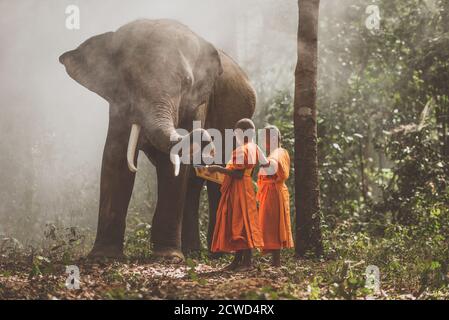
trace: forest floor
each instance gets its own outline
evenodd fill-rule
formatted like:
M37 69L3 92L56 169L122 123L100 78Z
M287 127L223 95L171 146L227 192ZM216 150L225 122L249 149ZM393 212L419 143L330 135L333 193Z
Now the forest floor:
M67 276L64 265L53 264L50 270L42 271L35 275L29 265L17 263L0 264L0 299L253 299L308 298L307 283L303 282L298 288L297 296L293 296L283 289L290 279L283 274L288 271L285 267L277 270L267 266L260 265L247 272L231 272L221 271L225 264L218 262L211 265L201 264L193 264L190 259L188 265L172 265L163 263L137 262L124 263L120 262L106 263L92 263L80 261L76 263L80 270L80 290L70 290L66 288L65 283Z
M78 266L80 271L80 288L71 290L66 288L65 283L67 276L64 263L50 263L43 258L32 263L23 262L0 262L0 299L374 299L413 299L426 298L425 293L409 293L394 288L387 283L383 284L381 294L373 295L371 291L365 288L364 267L359 263L328 261L296 260L292 254L285 254L284 259L285 263L283 267L276 269L270 266L268 258L258 256L254 269L244 272L229 272L221 270L228 262L227 258L204 261L188 259L186 264L176 265L146 261L140 261L92 263L85 260L81 260L71 263Z

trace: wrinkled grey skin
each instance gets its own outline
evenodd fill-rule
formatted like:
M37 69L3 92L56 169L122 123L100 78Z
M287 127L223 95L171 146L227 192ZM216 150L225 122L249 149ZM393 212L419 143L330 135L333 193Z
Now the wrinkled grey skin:
M90 257L122 258L126 216L136 174L128 170L126 155L131 126L134 122L142 126L138 142L138 149L144 152L156 168L158 181L158 200L152 224L152 241L154 255L183 260L182 251L198 250L200 246L198 218L199 195L205 181L196 177L191 166L182 165L179 176L175 177L168 153L174 142L170 142L170 135L175 128L184 128L191 132L192 120L201 120L205 128L216 128L223 131L227 128L232 128L239 119L252 117L255 106L255 93L244 73L231 58L191 31L188 27L171 20L138 20L123 26L115 32L108 32L88 39L76 49L62 54L60 60L70 77L85 87L107 100L110 104L108 133L104 149L101 176L99 217L96 240ZM209 240L215 224L215 216L220 194L219 185L208 182L208 190L210 217Z

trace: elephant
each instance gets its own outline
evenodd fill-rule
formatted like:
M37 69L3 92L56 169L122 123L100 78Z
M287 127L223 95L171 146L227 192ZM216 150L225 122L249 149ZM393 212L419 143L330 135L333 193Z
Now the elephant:
M198 215L200 192L206 182L207 187L209 210L209 223L208 240L210 244L215 222L215 216L220 196L220 185L197 177L192 166L179 163L179 156L173 159L170 151L174 144L191 138L192 132L192 121L200 121L202 134L207 137L207 128L215 128L221 132L232 127L240 118L252 118L256 103L256 93L245 73L232 58L195 33L182 23L168 19L140 19L124 25L113 32L108 32L89 38L75 49L64 53L59 58L69 76L77 82L106 100L109 104L109 125L102 159L98 224L95 242L88 257L120 259L124 257L124 239L127 213L137 169L135 163L141 150L156 168L157 178L157 202L151 229L152 255L175 261L183 261L185 252L200 250L199 221ZM177 134L179 127L190 133L184 135Z

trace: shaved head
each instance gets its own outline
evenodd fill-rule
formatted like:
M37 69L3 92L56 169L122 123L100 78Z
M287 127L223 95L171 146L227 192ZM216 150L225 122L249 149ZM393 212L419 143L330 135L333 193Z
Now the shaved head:
M237 146L250 142L253 142L255 138L255 125L252 120L247 118L244 118L240 120L235 124L234 133L236 138Z
M280 145L281 141L281 133L279 129L274 125L268 125L264 127L264 130L268 131L274 135L274 134L277 135L277 138Z
M243 130L252 129L254 130L255 129L255 125L253 121L251 119L247 118L244 118L240 120L235 124L235 129L239 129Z
M281 146L281 135L280 131L276 126L272 125L268 125L264 127L265 133L265 149L268 154L270 153Z

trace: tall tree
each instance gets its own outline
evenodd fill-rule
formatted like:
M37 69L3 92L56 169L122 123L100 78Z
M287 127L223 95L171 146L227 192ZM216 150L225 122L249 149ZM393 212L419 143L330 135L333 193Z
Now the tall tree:
M298 0L299 17L298 30L298 58L295 75L294 121L295 141L295 195L296 217L296 251L298 256L302 257L307 253L311 253L318 257L323 251L320 223L319 180L318 174L316 104L317 89L318 21L320 0Z

